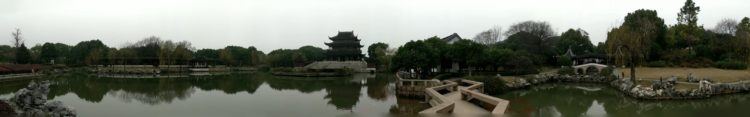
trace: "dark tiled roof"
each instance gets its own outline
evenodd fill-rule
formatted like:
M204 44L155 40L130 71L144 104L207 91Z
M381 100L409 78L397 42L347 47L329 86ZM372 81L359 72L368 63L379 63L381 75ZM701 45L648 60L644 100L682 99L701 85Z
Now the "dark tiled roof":
M462 39L457 33L454 33L450 35L442 39L442 40L448 42L446 41L450 41L450 39L455 39L453 38Z
M339 31L337 35L333 37L329 37L329 39L334 40L354 40L359 41L358 37L355 35L354 35L353 31L345 31L343 32Z

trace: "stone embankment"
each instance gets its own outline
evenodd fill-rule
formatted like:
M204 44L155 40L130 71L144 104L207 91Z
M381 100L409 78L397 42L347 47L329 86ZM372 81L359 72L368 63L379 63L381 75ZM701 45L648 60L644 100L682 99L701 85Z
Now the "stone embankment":
M0 99L0 115L7 116L34 117L73 117L77 116L75 110L69 107L63 105L63 103L59 101L47 101L47 95L50 91L49 87L50 83L48 82L44 82L36 83L32 81L28 86L24 88L17 91L13 97L9 100Z
M535 75L528 78L519 78L505 84L510 89L515 89L526 88L535 85L545 83L563 82L578 83L596 83L609 85L632 97L640 99L693 99L708 98L717 95L737 93L750 91L750 81L744 81L729 83L715 83L707 78L701 79L693 78L691 74L687 78L688 82L678 82L678 77L672 77L665 79L651 81L650 86L644 86L639 84L633 83L631 79L612 76L607 77L598 75ZM697 85L699 88L689 88L682 90L677 90L675 86L679 83L690 85Z

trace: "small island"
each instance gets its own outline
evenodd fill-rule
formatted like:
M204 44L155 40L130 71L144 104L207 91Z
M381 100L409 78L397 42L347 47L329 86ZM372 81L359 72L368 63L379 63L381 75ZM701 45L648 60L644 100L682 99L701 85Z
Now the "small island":
M298 67L290 68L286 67L272 68L271 71L273 75L286 76L309 77L334 77L349 76L355 73L364 73L368 72L373 73L376 71L367 68L367 62L364 61L364 56L361 51L362 46L360 43L361 40L351 31L347 32L339 32L336 36L328 38L333 42L325 43L329 48L325 53L326 57L324 60L315 62L308 64L303 67Z

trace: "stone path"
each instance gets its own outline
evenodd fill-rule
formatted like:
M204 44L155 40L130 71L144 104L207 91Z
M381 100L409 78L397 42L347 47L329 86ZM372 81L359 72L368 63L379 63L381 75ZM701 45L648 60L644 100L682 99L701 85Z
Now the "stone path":
M461 101L461 96L459 92L457 91L456 91L446 94L446 98L447 97L455 103L455 106L453 112L455 114L463 115L468 114L489 114L489 111L486 110L469 102L462 100Z

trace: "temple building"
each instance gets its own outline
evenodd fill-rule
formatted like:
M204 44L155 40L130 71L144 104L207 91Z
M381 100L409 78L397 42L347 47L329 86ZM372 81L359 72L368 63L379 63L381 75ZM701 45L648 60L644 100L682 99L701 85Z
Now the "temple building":
M327 59L333 61L361 61L364 56L361 51L361 48L364 46L360 44L360 39L359 39L354 35L352 31L348 31L350 32L338 32L337 36L331 37L328 38L333 41L329 43L325 43L329 48L326 53L327 55Z
M442 40L449 44L452 44L460 40L462 40L462 38L456 33L454 33L444 38L442 38Z

